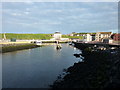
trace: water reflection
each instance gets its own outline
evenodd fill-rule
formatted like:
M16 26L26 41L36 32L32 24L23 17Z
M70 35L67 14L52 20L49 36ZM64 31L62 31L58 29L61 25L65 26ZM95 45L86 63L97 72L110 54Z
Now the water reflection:
M79 61L81 60L77 60L74 56L73 58L73 53L78 52L78 49L74 50L74 48L66 44L62 44L62 49L60 50L56 50L56 46L55 45L51 46L47 46L40 48L42 47L32 49L17 51L19 52L12 52L6 53L2 55L3 57L2 61L3 69L3 88L46 88L54 82L52 81L55 81L58 75L61 74L64 68L67 68L73 65L74 65L74 63Z
M76 50L75 46L74 49L75 50Z

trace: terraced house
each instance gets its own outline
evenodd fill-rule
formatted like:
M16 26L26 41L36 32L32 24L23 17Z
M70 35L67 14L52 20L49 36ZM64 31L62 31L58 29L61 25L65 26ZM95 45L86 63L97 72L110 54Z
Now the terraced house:
M111 37L112 33L113 32L97 32L96 35L95 40L98 41L103 41L103 39L106 39Z

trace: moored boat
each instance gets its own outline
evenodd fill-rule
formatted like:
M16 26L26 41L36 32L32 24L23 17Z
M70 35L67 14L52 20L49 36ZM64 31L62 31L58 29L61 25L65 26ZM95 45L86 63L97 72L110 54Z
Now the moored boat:
M57 45L56 48L57 49L61 49L63 47L61 45Z
M35 44L39 46L43 45L42 44L42 41L35 41Z

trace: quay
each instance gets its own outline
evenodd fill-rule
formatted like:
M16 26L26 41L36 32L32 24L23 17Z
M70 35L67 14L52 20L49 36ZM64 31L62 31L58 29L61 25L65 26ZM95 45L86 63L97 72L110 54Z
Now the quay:
M100 43L96 42L92 43L94 42L91 43L91 42L88 43L82 42L73 42L75 47L79 48L79 47L83 48L92 47L101 47L102 46L106 48L110 48L115 47L116 48L120 48L120 44L119 43L117 44L113 44L98 42Z
M42 45L56 45L54 44L58 41L56 40L16 40L16 42L11 42L8 40L3 40L1 41L0 42L0 47L4 46L8 46L22 44L29 44L36 41L41 41L42 43ZM59 43L66 43L70 41L60 41L59 39Z
M33 48L45 46L50 45L57 45L58 40L57 42L57 40L18 40L15 42L11 42L8 40L4 40L0 42L0 53L2 53L14 51L20 50ZM42 43L41 45L37 45L36 43L33 43L38 41L41 41ZM60 44L61 43L66 43L69 41L59 41Z

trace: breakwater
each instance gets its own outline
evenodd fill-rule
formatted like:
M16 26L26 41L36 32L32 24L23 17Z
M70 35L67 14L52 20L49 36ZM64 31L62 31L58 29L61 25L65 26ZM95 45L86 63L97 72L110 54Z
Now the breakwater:
M20 44L15 44L1 45L0 49L1 47L0 52L1 53L10 52L20 50L34 48L39 47L34 44L26 43L21 44L23 43Z
M120 55L120 48L113 49L99 50L93 47L94 46L88 47L87 45L83 44L75 44L75 47L80 48L78 49L82 50L82 54L78 54L84 57L82 61L83 62L76 63L72 66L65 70L67 71L64 72L68 73L62 78L59 77L56 81L55 81L53 85L51 85L52 89L63 88L120 88Z

